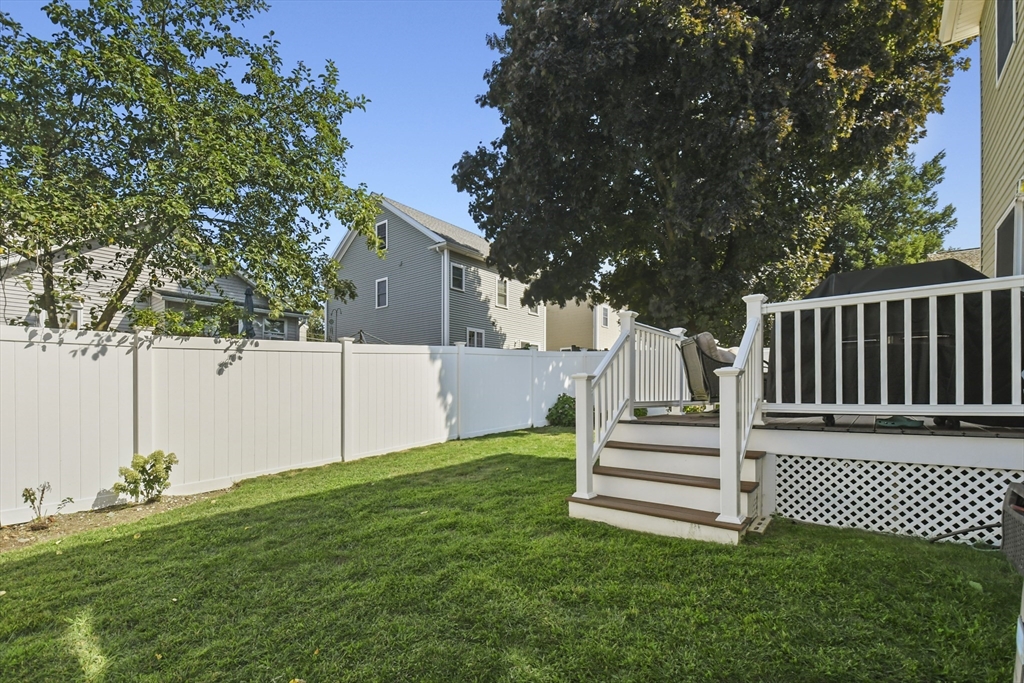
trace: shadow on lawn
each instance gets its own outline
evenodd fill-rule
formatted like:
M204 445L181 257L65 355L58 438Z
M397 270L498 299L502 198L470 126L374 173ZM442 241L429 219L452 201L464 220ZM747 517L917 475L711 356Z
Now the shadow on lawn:
M148 528L138 524L108 541L66 542L62 555L38 553L0 564L6 595L0 605L0 669L16 680L111 680L152 676L160 680L460 680L527 679L746 680L751 672L764 679L813 680L930 680L984 680L1008 673L1017 582L996 559L979 561L966 548L945 548L869 534L784 525L767 538L736 548L636 534L567 518L564 496L571 492L572 460L503 453L454 465ZM220 499L218 506L244 505L250 484ZM973 592L964 578L968 571L988 592Z

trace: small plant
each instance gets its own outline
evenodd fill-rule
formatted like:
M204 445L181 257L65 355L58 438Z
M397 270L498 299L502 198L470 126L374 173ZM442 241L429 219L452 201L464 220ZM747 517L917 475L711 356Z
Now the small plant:
M570 427L575 426L576 416L576 399L564 393L558 396L555 402L549 410L546 417L548 424L553 426Z
M159 499L163 492L169 485L169 476L173 465L179 464L174 453L166 454L158 449L146 457L135 453L130 467L119 467L119 473L124 481L116 482L113 486L114 492L128 494L136 503L141 499L148 503Z
M634 409L634 417L640 418L641 417L645 417L649 414L647 408L640 407Z
M44 482L35 489L29 488L25 488L22 493L23 502L29 504L34 514L34 519L33 528L46 528L49 522L44 518L43 509L45 494L52 490L50 482ZM70 496L61 501L56 510L58 514L67 505L74 502Z

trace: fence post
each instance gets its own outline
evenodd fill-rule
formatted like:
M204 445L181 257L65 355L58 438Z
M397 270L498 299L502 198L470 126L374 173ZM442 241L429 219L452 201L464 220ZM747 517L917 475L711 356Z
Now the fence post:
M764 356L763 352L764 342L763 306L767 300L767 296L762 294L752 294L742 298L746 302L747 312L746 316L748 325L750 320L756 318L759 323L751 352L754 357L754 364L757 369L753 383L754 387L754 407L753 425L764 425L762 414L762 408L764 385Z
M462 416L461 412L462 380L463 361L465 354L466 342L461 341L455 343L457 350L456 383L455 401L456 405L456 438L461 440L462 436Z
M152 356L153 330L149 328L136 328L134 337L133 356L133 452L147 455L153 451L153 399Z
M682 359L681 349L679 349L680 353L678 357L680 371L679 376L680 389L679 392L679 405L680 413L684 412L685 404L690 401L689 386L688 380L686 374L685 364ZM685 338L686 328L678 327L670 328L669 332L676 336L680 345Z
M626 420L635 420L634 404L637 378L636 369L636 345L635 322L638 312L625 310L619 312L621 328L621 333L629 336L626 344L627 362L626 406L624 416Z
M587 499L594 498L592 464L594 448L594 408L592 386L594 375L583 373L571 375L575 382L576 396L576 490L573 497Z
M340 337L339 340L342 344L341 375L341 427L342 435L341 458L343 462L352 459L354 455L353 430L349 428L355 423L351 415L355 405L354 392L354 378L352 362L354 337Z
M740 465L738 460L740 447L738 428L738 384L741 373L740 368L728 367L714 370L720 381L720 482L721 510L717 521L736 523L742 523L743 518L740 512Z
M530 399L529 403L530 417L529 424L531 428L536 427L535 412L535 399L537 379L537 355L539 348L537 345L530 344L529 350L531 358L530 377Z

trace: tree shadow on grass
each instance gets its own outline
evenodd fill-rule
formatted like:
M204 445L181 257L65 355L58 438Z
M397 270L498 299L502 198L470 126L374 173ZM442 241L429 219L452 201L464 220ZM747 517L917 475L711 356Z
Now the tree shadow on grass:
M61 545L1 563L0 668L12 680L504 680L750 680L988 680L1010 672L1013 615L1020 584L1000 558L872 534L782 524L770 535L737 548L655 537L567 518L565 498L572 481L571 460L503 453L463 463L244 508L247 486L218 500L225 507L233 496L241 506L176 523L140 524ZM971 589L965 576L984 584L984 593Z

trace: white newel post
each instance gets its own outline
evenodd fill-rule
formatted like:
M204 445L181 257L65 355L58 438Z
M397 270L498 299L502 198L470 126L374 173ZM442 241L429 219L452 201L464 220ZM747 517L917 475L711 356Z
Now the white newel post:
M691 400L689 393L689 384L686 375L685 363L683 362L680 349L679 364L679 403L680 413L684 412L684 405ZM675 335L680 346L685 338L686 328L676 327L669 330L671 334Z
M721 511L717 519L723 522L740 523L744 520L740 513L740 479L738 413L738 385L741 375L741 370L732 366L715 370L720 382L720 481Z
M462 436L462 425L461 398L463 393L462 386L462 371L465 355L466 341L455 342L457 352L456 367L456 390L455 394L456 412L456 438L461 440Z
M348 337L339 337L342 346L341 381L341 423L342 440L341 461L352 460L355 455L355 433L353 427L356 423L354 418L355 404L354 398L356 394L355 387L355 377L353 369L354 338Z
M754 294L742 297L746 304L748 325L751 319L755 318L762 324L758 325L757 331L751 351L756 369L753 380L754 396L754 425L764 425L762 414L763 390L764 386L763 321L763 307L767 300L767 296L762 294Z
M636 346L635 323L638 313L633 311L619 311L621 334L627 335L628 339L626 346L627 360L626 408L623 415L626 420L635 420L634 403L636 392Z
M594 408L592 388L594 375L582 373L571 376L575 382L576 398L576 490L573 497L587 499L594 498L592 465L594 446Z

